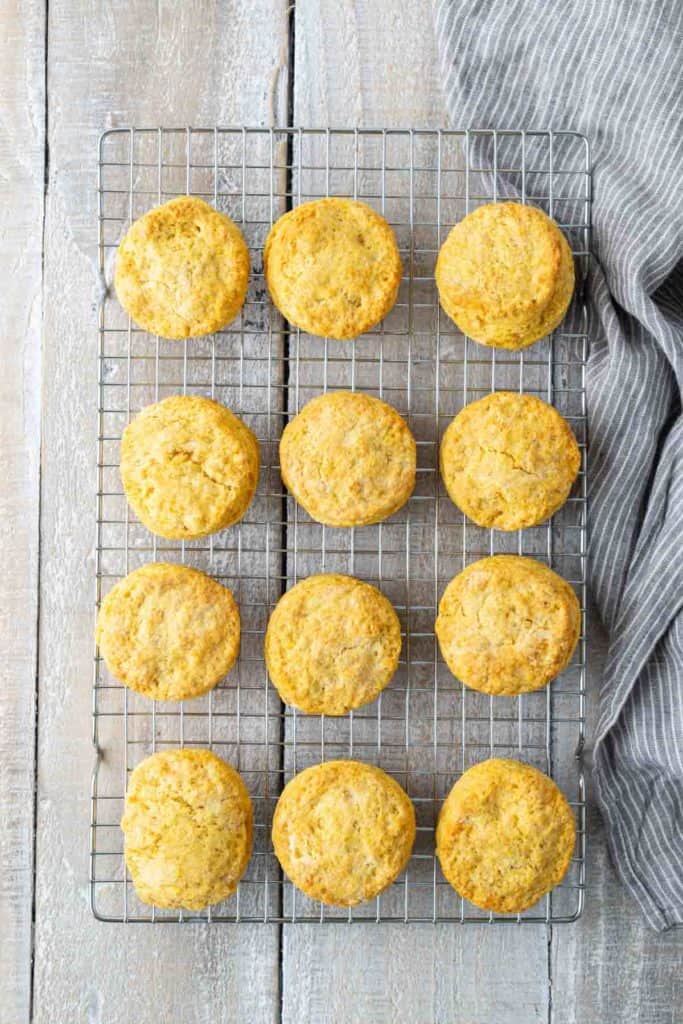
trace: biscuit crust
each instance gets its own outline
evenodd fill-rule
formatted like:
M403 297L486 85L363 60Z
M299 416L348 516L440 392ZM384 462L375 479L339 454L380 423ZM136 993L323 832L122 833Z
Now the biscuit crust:
M440 465L443 481L452 500L476 525L510 531L539 524L548 518L566 502L580 467L581 457L575 437L568 423L554 408L535 396L509 392L496 392L469 404L452 420L443 437L440 450Z
M580 635L581 622L580 605L572 587L551 569L531 558L511 555L497 555L474 562L450 582L441 599L435 629L441 652L451 672L469 688L490 694L512 696L541 688L562 672L570 662Z
M389 312L396 300L402 273L401 261L393 231L385 219L364 202L332 197L307 202L284 214L270 230L264 250L264 266L267 283L273 302L287 320L308 333L342 340L354 338L375 325Z
M551 333L564 317L572 297L575 280L573 258L568 242L556 223L538 208L513 202L481 205L452 228L439 253L435 274L441 305L465 335L485 345L509 349L522 349Z
M313 398L286 427L280 440L280 459L282 478L296 500L315 521L331 526L344 527L368 525L385 519L404 505L414 489L416 470L416 443L406 422L395 409L379 399L357 392L333 392Z
M250 858L252 848L253 814L251 799L241 778L229 764L208 750L186 748L155 753L139 764L130 775L121 827L125 836L124 856L138 896L142 902L161 908L199 910L224 900L234 892Z
M153 209L133 223L120 244L117 256L114 285L120 303L138 325L151 333L170 339L180 339L213 333L232 321L242 307L246 296L250 265L249 252L241 231L233 221L200 199L189 196L181 196Z
M283 701L307 713L333 715L340 715L369 703L388 685L397 668L401 646L401 633L399 620L391 604L381 592L369 584L347 575L315 575L299 582L280 599L269 620L265 641L265 659L269 674Z
M124 430L121 446L121 476L128 501L142 523L155 534L170 539L186 539L204 536L234 524L244 515L255 493L259 472L259 450L257 440L246 424L220 403L198 396L171 396L142 410Z
M492 759L477 764L465 772L452 788L440 812L436 833L437 855L446 879L460 895L481 909L502 913L518 913L529 908L563 879L571 861L575 843L575 821L568 801L550 778L528 764L507 759Z
M103 600L97 618L96 641L109 670L129 688L151 699L177 701L196 697L211 689L229 672L238 655L240 643L240 618L238 608L230 591L200 571L186 566L166 563L150 563L132 572L113 587Z
M394 881L407 865L415 838L415 814L412 802L399 784L379 768L355 761L330 761L305 769L290 781L281 794L274 814L272 836L276 856L291 881L309 897L334 906L352 906L374 897Z

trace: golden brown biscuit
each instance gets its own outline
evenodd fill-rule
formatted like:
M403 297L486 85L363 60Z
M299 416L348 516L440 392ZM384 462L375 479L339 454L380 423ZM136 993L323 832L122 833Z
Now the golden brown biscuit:
M234 892L251 856L253 825L252 803L244 783L236 771L219 757L205 749L178 749L155 753L140 763L130 775L121 827L125 836L125 861L140 901L161 908L199 910L224 900Z
M334 906L352 906L372 898L392 883L408 864L415 837L415 812L411 801L399 784L379 768L355 761L331 761L305 769L289 782L279 798L274 815L272 835L275 853L284 871L295 885L312 898Z
M255 493L259 471L259 444L249 428L227 408L214 401L197 396L172 396L142 410L124 430L121 446L121 474L126 497L141 522L155 534L171 539L186 539L204 536L234 524L243 516Z
M214 687L233 665L238 655L240 642L240 618L238 608L229 590L198 570L182 565L151 562L132 572L117 584L103 599L97 619L96 639L105 662L112 673L131 689L153 699L178 701L199 696Z
M531 558L511 555L499 555L480 560L470 565L450 582L441 599L435 629L442 655L452 673L470 688L494 695L514 695L538 689L560 674L570 661L579 638L581 625L580 605L571 586L551 569Z
M269 232L264 251L264 266L267 283L273 302L289 322L312 334L337 339L353 338L374 326L388 313L396 301L402 272L401 262L394 234L386 220L365 203L350 199L325 198L302 204L281 217Z
M241 232L231 219L196 197L182 196L153 209L133 223L120 244L117 256L114 284L120 303L138 325L149 332L172 340L209 334L222 328L237 315L246 297L250 263L248 249Z
M570 864L575 842L575 821L567 800L551 779L530 765L506 759L492 759L480 763L466 771L452 788L440 812L436 833L436 852L446 879L460 895L481 909L502 913L518 913L532 906L563 879Z
M580 467L580 452L569 423L552 407L535 396L508 392L496 392L468 405L452 420L443 437L440 452L440 464L443 481L453 502L479 526L509 531L540 524L561 507L568 497Z
M401 646L400 623L392 605L375 587L352 577L341 575L316 575L303 580L281 597L269 620L265 641L265 658L269 674L283 701L305 712L316 714L340 715L371 702L387 686L397 668Z
M435 274L441 304L463 333L482 344L509 349L525 348L554 330L564 317L574 291L574 266L571 250L565 237L553 220L537 208L512 202L480 206L453 227L439 253Z
M367 525L381 521L396 512L409 498L414 488L416 471L416 444L407 424L396 410L381 400L362 393L334 392L313 398L285 428L280 443L281 472L285 485L313 519L330 526L343 527Z

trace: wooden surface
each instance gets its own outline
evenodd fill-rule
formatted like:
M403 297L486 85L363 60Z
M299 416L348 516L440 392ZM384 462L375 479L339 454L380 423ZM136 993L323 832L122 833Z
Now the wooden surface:
M255 0L248 5L213 3L175 4L148 2L109 4L53 0L49 7L48 68L50 176L46 201L43 366L43 439L39 730L34 1019L41 1024L133 1024L155 1024L162 1021L202 1024L228 1019L262 1022L277 1020L279 1009L279 931L277 926L204 929L196 926L157 929L101 924L92 919L88 898L89 782L94 760L88 723L91 705L93 602L93 504L95 487L96 377L98 280L96 258L96 143L101 129L122 124L270 122L286 116L280 104L287 66L287 17L280 0Z
M334 1024L338 1021L384 1020L426 1024L464 1020L489 1024L546 1022L548 999L548 943L545 927L514 930L515 958L508 956L512 937L506 928L463 928L441 925L384 926L360 937L354 928L285 927L283 947L283 1020L305 1024ZM295 42L294 123L335 125L347 120L369 126L445 126L445 110L439 88L436 51L426 4L406 4L398 0L383 4L383 16L378 19L376 3L353 4L327 0L297 6ZM475 982L486 971L486 985Z
M46 32L42 5L25 0L0 10L0 82L3 98L0 169L3 294L0 339L3 356L0 509L8 556L2 583L0 792L3 877L0 886L0 1023L20 1024L31 1019L52 1024L134 1024L285 1021L289 1024L368 1022L386 1024L673 1023L681 1018L681 934L653 936L613 876L598 815L590 813L587 911L576 925L553 927L355 926L128 927L96 923L90 915L87 886L88 785L94 757L89 738L91 663L97 275L95 241L95 151L100 129L121 124L285 123L288 75L293 75L294 120L301 124L436 125L445 123L428 1L300 0L295 9L294 62L291 67L286 1L100 4L94 0L52 0ZM35 966L31 973L33 767L38 555L39 345L42 308L42 478L41 482L37 846L35 870ZM590 722L595 721L595 697L605 639L596 630L593 647ZM44 125L48 123L49 173L43 221ZM45 40L47 44L47 112L43 92Z
M41 254L42 250L44 139L44 32L40 3L6 3L0 10L0 96L0 278L3 296L0 302L0 343L2 354L0 381L0 533L6 563L0 581L0 1016L9 1022L23 1021L30 1000L33 849L34 735L37 653L36 622L37 612L40 407Z

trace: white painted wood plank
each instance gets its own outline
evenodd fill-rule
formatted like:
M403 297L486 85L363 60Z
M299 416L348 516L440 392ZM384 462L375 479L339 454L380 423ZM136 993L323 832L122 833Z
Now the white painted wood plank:
M185 1024L240 1020L269 1023L279 1017L277 926L120 926L93 921L88 902L88 857L89 783L94 759L90 739L96 408L96 309L99 285L96 264L96 142L102 128L119 125L267 123L282 119L287 57L286 5L280 0L258 0L248 5L235 2L101 4L55 0L50 6L48 52L50 176L46 216L45 269L46 274L42 539L44 553L41 584L41 665L39 726L35 1022L80 1021L111 1024L181 1021Z
M680 929L657 935L648 928L641 913L618 880L608 854L603 821L596 805L588 770L588 836L589 846L585 913L575 925L554 928L552 943L552 1024L583 1024L590 1021L612 1024L635 1021L645 1024L676 1024L682 1018L683 988L683 934ZM588 691L588 723L596 723L600 673L605 659L607 640L594 614L591 649L591 670ZM591 762L590 729L586 757L587 769Z
M552 1024L584 1024L589 1021L598 1021L602 1024L622 1024L627 1021L642 1024L678 1024L683 1016L683 937L678 929L659 935L649 930L640 911L617 879L607 851L603 823L589 790L590 809L588 822L590 847L588 862L587 901L584 916L573 926L555 928L552 945Z
M42 305L42 223L44 180L44 5L29 0L4 4L0 16L0 277L3 286L0 312L0 538L5 558L0 584L0 850L0 1022L20 1024L29 1020L33 859L35 679L36 668L40 420L40 337Z
M332 1024L371 1020L380 1024L449 1024L460 1019L479 1024L538 1024L547 1020L549 998L548 937L545 927L521 928L445 925L283 926L283 1020L288 1024ZM391 127L437 127L446 123L440 88L428 0L410 5L394 0L379 5L348 0L304 0L296 6L295 59L295 124L318 126L349 125Z
M434 35L432 27L430 0L407 3L395 0L378 3L374 0L302 0L296 5L295 40L295 124L317 127L354 126L393 128L446 126L447 120L442 95Z
M283 1021L301 1024L429 1024L544 1024L547 1020L547 944L529 941L526 930L503 927L444 925L338 925L285 925L283 951ZM507 941L498 933L511 934Z

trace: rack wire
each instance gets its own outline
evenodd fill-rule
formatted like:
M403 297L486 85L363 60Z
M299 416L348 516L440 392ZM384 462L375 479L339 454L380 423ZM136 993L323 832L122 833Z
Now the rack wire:
M562 922L578 918L584 902L585 792L580 757L583 743L586 658L586 309L583 284L590 250L590 158L587 140L575 132L223 128L128 128L105 131L99 144L98 243L103 296L99 314L96 604L117 581L139 565L155 559L193 564L232 588L240 607L243 628L240 661L212 693L180 704L149 701L122 686L95 655L93 699L94 766L90 838L91 902L96 918L114 921L347 921ZM256 808L254 855L235 896L199 914L150 908L139 901L125 870L120 823L128 774L147 754L182 745L210 747L241 771ZM460 898L443 878L434 854L434 825L444 797L465 768L492 755L524 759L554 776L576 812L579 838L566 880L535 907L519 916L480 911ZM312 902L283 878L270 843L270 823L278 794L294 773L311 764L343 756L383 766L404 786L415 803L419 833L408 869L395 884L371 902L346 911ZM437 251L453 223L479 204L509 198L535 203L559 221L573 248L580 282L569 316L553 336L520 353L491 350L466 339L439 308L433 276ZM439 599L450 578L476 558L503 551L528 555L549 564L572 584L580 598L584 625L574 661L546 690L516 698L490 697L463 689L441 660L433 629ZM246 420L261 441L262 472L256 497L242 523L206 539L178 543L154 537L137 521L125 502L118 472L120 436L125 425L143 406L175 392L218 398ZM262 245L273 221L293 205L325 194L358 197L382 212L396 232L404 269L398 303L380 326L351 343L312 337L284 323L269 301L262 271ZM309 574L323 571L348 573L378 585L396 607L403 627L403 650L398 673L377 701L341 718L304 715L282 705L263 665L263 641L268 615L285 589ZM530 392L552 402L573 426L582 452L582 468L571 498L549 523L512 534L481 529L465 519L446 496L438 473L438 441L450 419L470 400L502 389ZM135 327L111 293L113 253L131 221L159 203L186 192L200 196L239 222L251 250L252 270L247 301L238 320L213 336L185 341L162 340ZM416 492L404 509L377 526L338 531L315 523L285 493L278 469L278 441L285 423L313 396L332 389L358 389L382 397L405 415L419 444Z

